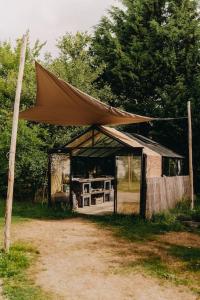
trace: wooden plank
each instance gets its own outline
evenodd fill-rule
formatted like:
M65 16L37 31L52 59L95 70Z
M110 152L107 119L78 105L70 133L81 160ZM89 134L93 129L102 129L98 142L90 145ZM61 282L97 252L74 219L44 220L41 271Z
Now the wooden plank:
M177 203L183 199L184 197L188 197L190 192L189 186L190 184L189 176L177 176L173 177L147 178L146 182L147 184L146 213L147 217L151 217L154 213L158 213L175 207Z
M192 128L191 111L191 103L189 100L187 104L188 110L188 138L189 156L189 168L190 186L190 191L191 209L195 208L194 207L194 193L193 176L193 162L192 145Z
M15 166L16 144L17 140L18 122L19 118L20 96L21 98L22 83L24 71L25 60L27 40L28 38L28 31L27 34L23 36L22 41L22 43L20 55L20 60L18 76L17 83L15 98L13 117L12 130L10 149L9 155L9 159L8 182L7 195L6 204L5 217L4 240L4 248L5 252L9 252L10 244L10 238L11 222L12 214L13 196L14 184Z
M52 177L51 179L52 174L51 173L51 168L52 156L53 155L49 154L48 161L48 206L51 207L52 205L52 194L51 196L52 192L51 183Z

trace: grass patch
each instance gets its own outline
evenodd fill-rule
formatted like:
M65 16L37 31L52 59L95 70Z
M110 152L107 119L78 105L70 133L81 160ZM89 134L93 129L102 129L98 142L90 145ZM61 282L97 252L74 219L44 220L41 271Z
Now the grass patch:
M131 187L129 183L129 182L121 180L119 180L118 185L118 190L122 192L128 192L139 193L140 191L140 183L139 181L135 181L131 183Z
M200 196L197 196L196 200L195 201L195 207L192 211L190 208L190 201L184 201L177 204L176 208L171 211L171 213L175 214L177 217L178 218L184 220L191 220L195 221L200 222Z
M147 271L149 274L159 278L166 279L174 279L175 277L174 273L173 273L161 259L160 256L152 254L153 253L148 252L148 256L147 253L142 259L142 257L133 261L129 261L124 263L120 266L117 268L115 268L115 273L119 273L126 274L136 272L143 270Z
M43 292L39 287L35 286L31 279L27 275L28 269L32 263L34 263L37 258L38 252L35 248L30 245L23 243L18 243L13 245L10 250L8 254L6 254L2 251L0 251L0 276L3 281L3 291L6 297L11 300L44 300L51 299L49 295Z
M167 280L172 282L178 285L183 285L188 287L194 292L200 296L200 289L199 285L200 275L200 266L199 259L200 249L192 247L186 247L179 245L172 245L168 244L169 248L162 251L157 256L150 251L147 255L142 254L143 258L136 261L135 264L141 267L149 274L161 279Z
M178 245L171 245L168 251L169 254L179 259L183 262L184 262L184 268L189 271L198 272L200 272L200 248L194 247L189 247Z
M167 264L162 261L160 256L156 255L150 255L150 257L148 258L142 259L137 261L137 264L141 266L151 274L157 277L166 279L175 280L176 276L175 277L174 271L173 273L167 265Z
M59 219L71 218L76 216L76 213L73 212L68 210L63 210L60 208L48 207L48 205L46 204L26 202L20 202L14 201L13 205L12 218L13 222L18 222L25 221L31 219L48 219L52 220ZM2 225L4 221L5 203L5 201L1 200L0 201L0 225Z
M116 236L127 239L127 240L135 242L142 242L153 239L156 235L161 234L172 231L180 231L184 229L184 226L177 220L175 216L169 214L162 214L164 215L159 215L155 217L151 221L142 219L138 216L130 215L124 216L126 215L116 215L94 216L86 216L84 217L106 228L113 229Z

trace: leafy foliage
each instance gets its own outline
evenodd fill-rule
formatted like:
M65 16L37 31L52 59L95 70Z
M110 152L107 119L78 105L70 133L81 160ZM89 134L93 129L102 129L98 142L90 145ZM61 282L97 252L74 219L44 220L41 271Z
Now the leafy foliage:
M42 132L40 128L36 126L28 127L25 122L21 121L19 124L17 149L16 158L15 178L16 182L15 187L15 195L19 198L27 197L30 199L34 199L34 195L37 190L44 182L45 174L47 166L47 157L45 151L45 145L41 138ZM10 117L5 124L5 128L2 131L0 137L0 162L1 166L0 175L1 184L0 188L4 195L6 191L8 164L8 157L10 144L11 122ZM46 132L43 130L44 137Z

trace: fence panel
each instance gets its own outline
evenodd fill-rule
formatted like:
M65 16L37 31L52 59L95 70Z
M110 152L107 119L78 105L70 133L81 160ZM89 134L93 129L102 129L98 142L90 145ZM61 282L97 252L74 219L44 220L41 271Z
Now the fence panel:
M175 207L175 205L185 197L189 197L190 193L190 185L189 176L176 176L174 177L163 177L147 178L147 188L146 211L146 215L149 217L156 213L160 213L161 212Z

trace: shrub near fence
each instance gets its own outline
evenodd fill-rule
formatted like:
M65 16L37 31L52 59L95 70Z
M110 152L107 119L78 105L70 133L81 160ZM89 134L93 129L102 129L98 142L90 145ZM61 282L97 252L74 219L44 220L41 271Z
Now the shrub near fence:
M174 177L165 177L147 178L146 213L147 217L151 217L153 214L162 212L162 211L171 209L175 207L178 202L184 198L189 197L190 187L189 176L178 176Z

